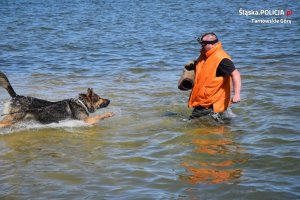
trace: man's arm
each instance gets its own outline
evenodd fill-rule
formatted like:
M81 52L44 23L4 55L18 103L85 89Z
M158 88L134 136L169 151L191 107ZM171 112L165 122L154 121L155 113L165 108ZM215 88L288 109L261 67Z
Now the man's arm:
M236 68L231 74L232 81L233 83L234 95L231 102L236 103L240 101L240 97L241 83L241 79L239 71Z

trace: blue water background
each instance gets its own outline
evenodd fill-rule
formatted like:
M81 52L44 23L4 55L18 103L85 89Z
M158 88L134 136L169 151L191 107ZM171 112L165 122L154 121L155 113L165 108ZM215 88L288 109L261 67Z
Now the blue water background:
M111 199L298 199L300 195L300 154L299 150L300 88L300 38L299 13L300 3L296 1L159 1L46 1L20 0L16 1L0 1L0 70L7 74L17 93L52 100L75 97L91 86L99 94L109 98L112 103L106 110L115 112L116 116L103 123L104 128L80 128L63 129L50 127L50 129L36 128L27 130L0 130L0 170L3 175L0 179L0 197L35 199L39 197L51 198L94 199L101 197ZM191 111L186 105L189 93L177 90L177 83L184 64L198 56L200 47L195 39L200 35L212 31L216 33L242 75L242 102L231 107L236 116L229 125L213 124L201 121L192 123L185 122ZM204 166L210 162L210 168L220 161L228 160L234 161L226 170L235 170L237 177L218 179L202 177L203 171L196 175L187 166L198 166L198 161ZM292 16L246 16L238 14L240 10L293 10ZM213 146L209 149L218 150L217 156L207 153L197 153L204 140L218 138L232 143ZM292 24L254 24L251 19L270 19L274 18L291 20ZM2 89L0 95L1 109L10 96ZM49 160L43 159L39 149L49 150ZM36 139L45 135L54 141ZM58 154L67 161L53 159ZM226 129L224 131L215 131L214 127ZM25 137L22 144L17 139ZM92 132L94 136L82 136ZM64 173L70 175L63 178Z

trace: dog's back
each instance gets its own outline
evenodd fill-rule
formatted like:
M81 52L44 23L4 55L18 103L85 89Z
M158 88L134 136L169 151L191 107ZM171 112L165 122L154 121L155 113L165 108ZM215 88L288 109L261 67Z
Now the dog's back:
M32 118L42 123L46 123L57 122L61 120L66 118L67 114L66 110L66 106L63 105L63 103L56 102L52 102L32 97L28 97L19 95L17 95L10 83L7 77L4 73L0 71L0 86L7 90L12 99L6 104L4 115L10 116L12 118L17 121L28 118L30 119Z

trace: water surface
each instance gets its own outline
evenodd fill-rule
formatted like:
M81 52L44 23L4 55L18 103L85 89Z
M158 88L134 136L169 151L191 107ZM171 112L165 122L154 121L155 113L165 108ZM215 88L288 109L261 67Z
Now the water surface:
M0 70L6 73L17 93L55 101L60 99L76 97L88 87L93 87L96 93L111 100L111 105L98 113L112 111L117 115L101 122L96 126L88 126L81 122L71 121L43 126L33 122L19 124L14 127L0 130L0 197L6 199L217 199L298 199L300 195L299 112L300 66L299 57L300 49L298 3L277 1L267 2L215 1L205 2L183 1L153 1L145 2L117 1L87 2L83 1L41 2L30 0L0 2ZM242 103L231 107L236 116L229 124L218 124L208 119L197 120L191 122L186 120L192 111L186 107L189 93L177 90L177 83L184 64L198 56L199 48L196 39L199 35L210 31L216 32L223 44L224 49L231 55L236 66L242 74ZM274 17L291 19L293 24L253 24L250 19L260 16L242 16L238 13L241 8L248 10L275 9L293 10L294 15ZM0 110L9 97L5 90L1 89Z

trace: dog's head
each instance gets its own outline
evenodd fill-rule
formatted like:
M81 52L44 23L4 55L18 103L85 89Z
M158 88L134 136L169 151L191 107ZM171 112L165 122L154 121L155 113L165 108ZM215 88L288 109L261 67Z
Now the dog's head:
M110 102L110 100L102 98L98 95L95 93L94 93L92 88L88 88L86 94L79 94L80 99L82 99L86 105L90 113L92 113L96 111L98 109L103 108L108 106Z

